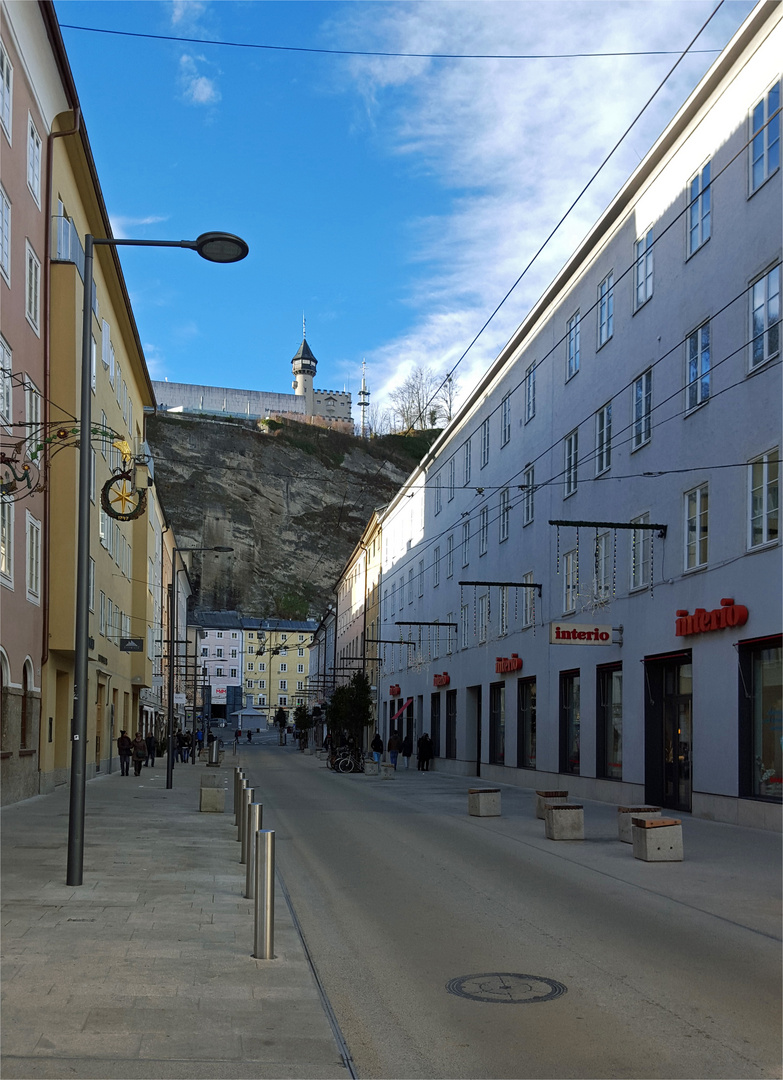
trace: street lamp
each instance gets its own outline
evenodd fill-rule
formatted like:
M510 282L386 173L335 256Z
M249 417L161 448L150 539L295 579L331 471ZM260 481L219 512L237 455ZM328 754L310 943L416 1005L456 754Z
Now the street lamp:
M169 634L168 649L169 666L168 671L167 715L167 755L166 788L171 790L173 783L174 751L173 747L174 725L174 684L177 612L178 575L185 566L176 569L177 556L183 553L213 551L217 553L232 553L234 548L225 546L214 546L212 547L194 547L182 548L174 547L172 553L172 581L168 586L170 607L168 625ZM192 750L195 755L195 745Z
M203 234L193 241L164 241L99 238L87 233L85 237L81 378L80 439L76 586L74 697L67 872L66 884L74 886L83 884L84 833L89 630L90 497L91 450L90 441L91 419L91 361L93 262L95 245L111 247L128 246L190 248L209 261L224 263L240 261L248 254L249 248L244 240L229 233L212 232Z

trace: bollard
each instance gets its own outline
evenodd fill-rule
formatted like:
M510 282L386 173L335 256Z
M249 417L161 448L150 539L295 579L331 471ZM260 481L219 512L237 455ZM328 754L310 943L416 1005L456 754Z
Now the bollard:
M239 782L238 795L238 800L235 806L235 821L237 828L237 833L236 840L241 843L242 835L242 810L244 803L244 793L247 789L248 785L246 778L242 777Z
M270 830L259 830L255 836L255 893L254 958L270 960L274 958L274 888L275 832Z
M246 786L243 790L243 804L240 822L240 864L245 863L245 837L247 821L247 808L254 800L254 789Z
M262 829L263 811L263 805L253 801L248 807L248 816L245 837L245 852L246 874L245 898L254 898L255 876L255 835Z
M239 825L239 811L241 802L241 798L240 794L244 777L244 771L237 767L235 772L234 791L234 798L233 807L235 815L235 825Z

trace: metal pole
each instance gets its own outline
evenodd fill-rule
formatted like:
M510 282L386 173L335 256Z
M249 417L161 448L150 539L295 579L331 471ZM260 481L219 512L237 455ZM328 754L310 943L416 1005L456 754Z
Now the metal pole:
M239 793L241 786L241 782L244 776L243 770L235 766L234 775L233 810L235 819L234 825L238 825L239 799Z
M74 886L83 884L84 833L88 680L90 521L92 333L93 250L93 236L86 233L85 244L81 370L79 483L78 492L78 528L76 578L74 700L71 738L72 742L69 823L66 884Z
M255 891L254 958L270 960L274 958L274 888L275 866L275 832L271 830L259 830L255 835Z
M173 785L174 751L174 652L176 613L176 569L177 549L174 547L172 554L172 581L168 586L169 622L168 627L168 656L167 721L167 755L166 788L171 789Z
M245 803L244 794L248 786L248 780L243 776L240 782L239 789L239 799L236 808L235 816L237 828L237 835L236 840L241 843L242 837L242 824L243 810Z
M248 815L246 827L246 837L245 846L246 878L245 897L250 899L254 897L255 859L255 836L262 827L263 815L263 804L254 802L248 805Z
M246 787L243 792L243 802L241 810L240 831L240 864L245 863L246 859L246 840L248 817L248 807L254 800L254 789Z

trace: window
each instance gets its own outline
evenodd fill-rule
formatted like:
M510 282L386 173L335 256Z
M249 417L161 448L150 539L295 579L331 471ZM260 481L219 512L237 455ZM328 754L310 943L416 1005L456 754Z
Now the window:
M480 509L479 522L479 556L486 555L488 544L488 508L484 506Z
M97 463L97 455L94 447L91 447L90 452L90 500L94 505L96 501L96 485Z
M453 500L455 492L455 475L456 463L454 457L452 456L448 463L447 470L447 497L448 501Z
M646 588L650 583L651 534L649 528L650 514L647 512L631 520L632 524L640 526L631 532L631 573L630 586L632 590Z
M41 160L42 142L32 118L28 116L28 149L27 172L27 184L36 204L40 209L41 201L40 181L41 177Z
M279 682L279 690L284 691L288 690L287 689L287 679L281 679Z
M434 511L435 515L440 514L442 506L441 476L439 472L434 479Z
M110 597L106 599L106 635L109 640L113 640L114 634L114 604Z
M613 548L610 542L610 535L607 531L598 535L596 539L594 557L594 571L593 594L596 599L605 599L609 597L612 590L612 562Z
M11 376L12 372L12 352L4 338L0 335L0 422L9 427L13 419L12 405L13 405Z
M407 589L407 602L409 605L413 603L413 594L414 572L413 566L408 570Z
M488 417L481 425L481 468L483 468L489 463L490 445L490 422Z
M433 587L438 587L440 583L440 546L435 546L433 554Z
M563 554L563 584L564 588L563 599L563 613L570 613L575 611L578 591L578 565L576 551L575 549Z
M535 409L536 405L535 396L536 366L534 362L527 368L524 383L525 405L525 423L529 422L535 415Z
M517 768L536 768L536 679L523 679L518 682L517 713Z
M13 587L13 538L14 504L10 500L0 497L0 578L6 586Z
M245 683L246 689L254 689L255 685L255 680L250 679L246 679Z
M489 760L491 764L503 765L505 760L505 683L495 683L490 685L489 736Z
M689 257L711 237L711 165L709 161L691 181L689 187L689 200L687 226L688 231L687 248Z
M94 336L91 336L91 389L94 394L96 392L97 378L97 343ZM119 457L119 450L118 452L118 459Z
M752 548L777 541L779 534L778 516L779 512L779 447L775 448L749 463L749 484L750 504L748 545Z
M463 649L467 648L469 643L469 605L466 604L461 606L460 615L460 647Z
M508 631L508 586L504 585L499 587L498 599L499 603L499 632L500 636L506 635Z
M91 612L95 612L95 561L90 557L89 563L88 586L88 607Z
M499 528L499 542L503 542L509 539L510 513L510 493L508 488L501 490L500 499Z
M522 582L525 587L522 590L522 623L523 627L529 627L535 625L535 606L536 590L533 586L533 572L529 571L523 575Z
M451 655L453 650L453 639L452 634L454 627L450 625L446 627L446 651L447 655ZM454 613L450 611L447 615L446 623L454 623Z
M224 654L223 649L222 647L218 647L217 649L216 647L216 654L215 654L217 658L223 658Z
M750 192L755 192L780 165L780 117L778 112L780 105L780 82L777 81L751 112L750 179Z
M501 408L501 446L505 446L510 441L511 435L511 393L509 390L502 399Z
M230 677L233 678L237 678L238 670L237 668L230 668Z
M597 731L597 776L607 779L622 780L622 669L620 665L609 668L599 668L597 683L598 700L597 705L598 722Z
M396 585L393 581L391 585L390 602L391 614L393 617L396 613Z
M446 564L446 577L449 578L453 576L453 555L454 539L452 533L447 539Z
M710 395L710 324L707 322L689 336L687 342L687 394L686 409L691 410L706 402Z
M106 636L106 627L107 623L106 618L106 598L105 594L102 590L99 594L99 631L101 635Z
M287 662L280 662L279 667L279 672L287 672Z
M685 570L697 568L707 564L708 556L708 485L705 484L685 494Z
M230 651L230 658L235 659L237 658L237 649L235 648L231 648Z
M463 484L468 485L471 478L471 442L469 438L464 445L463 452Z
M648 370L633 382L632 448L632 452L649 442L651 437L651 429L652 371Z
M763 641L740 644L738 649L742 692L740 695L740 727L742 738L741 761L743 765L740 794L775 800L779 803L783 794L783 752L780 736L781 695L783 691L783 652L780 635Z
M40 321L40 293L41 269L40 262L28 241L26 245L26 295L25 308L26 318L36 333L39 333Z
M477 599L477 622L478 640L483 643L487 640L488 601L487 593L480 595Z
M0 43L0 121L10 145L12 138L12 100L13 72L8 55L1 41Z
M0 184L0 272L6 282L10 284L10 251L11 229L11 204L5 191Z
M27 599L35 603L40 603L41 539L41 524L26 511L26 577Z
M297 655L301 657L303 657L305 654L304 648L298 648L297 651ZM377 590L377 585L373 587ZM303 640L301 636L300 635L300 640Z
M221 631L216 631L215 635L217 639L222 639L223 637L223 632Z
M596 412L596 476L611 468L611 438L612 416L612 406L610 402Z
M461 545L462 561L462 567L468 565L469 561L470 535L470 521L465 521L462 526L462 541Z
M611 273L600 283L598 291L598 344L599 348L609 340L613 333L613 273Z
M580 361L580 313L576 312L567 323L567 352L566 357L567 361L566 380L570 379L579 371Z
M30 378L25 375L24 380L25 428L28 443L37 444L41 436L41 395L37 388Z
M577 671L560 673L560 772L579 775L580 771L580 673Z
M220 678L224 677L224 668L221 666L216 667L215 674L216 678Z
M653 289L653 231L651 228L645 236L636 241L634 253L635 257L635 292L634 297L635 311L642 306L652 297Z
M577 489L578 451L578 430L575 430L566 436L564 443L564 497L568 497L574 494Z
M780 315L780 264L753 284L751 290L751 331L752 335L750 368L754 369L779 353L780 329L779 323Z
M418 596L422 597L424 593L424 560L420 559L418 566Z
M208 656L209 652L208 648L206 647L202 647L201 652L201 656L204 657Z
M302 664L298 664L297 667L297 673L299 674L303 674L304 672L304 665Z
M523 526L530 524L534 518L534 494L535 490L534 471L534 467L531 466L524 470L523 481Z

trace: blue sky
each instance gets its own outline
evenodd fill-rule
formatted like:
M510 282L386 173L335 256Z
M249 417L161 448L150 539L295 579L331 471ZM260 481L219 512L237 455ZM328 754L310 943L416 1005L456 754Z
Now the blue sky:
M340 3L261 0L54 0L62 24L197 40L151 40L62 28L115 236L182 240L216 228L236 232L251 245L248 259L233 266L215 266L179 250L123 250L121 256L152 378L291 392L290 360L300 344L304 314L308 341L319 362L316 387L357 392L365 359L372 402L382 410L388 392L418 364L443 373L453 366L556 222L675 61L676 55L521 60L350 56L296 50L314 49L414 53L484 54L683 50L717 4L712 2L541 2L534 0ZM463 391L485 370L542 290L660 133L717 54L709 51L685 59L557 235L459 366L457 374ZM731 37L753 4L727 0L693 48L719 50ZM288 47L273 50L232 47L217 41Z

